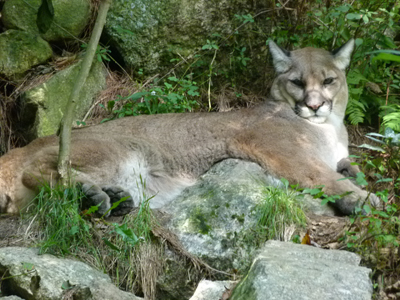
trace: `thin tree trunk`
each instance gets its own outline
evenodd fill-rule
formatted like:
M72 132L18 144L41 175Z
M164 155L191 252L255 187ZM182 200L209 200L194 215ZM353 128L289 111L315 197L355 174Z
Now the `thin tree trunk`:
M99 10L94 28L78 75L75 82L74 87L71 93L61 125L58 164L58 172L64 185L69 182L71 142L71 128L74 117L74 115L76 104L79 99L80 92L88 76L97 48L98 43L105 23L108 10L112 0L103 0L100 4Z

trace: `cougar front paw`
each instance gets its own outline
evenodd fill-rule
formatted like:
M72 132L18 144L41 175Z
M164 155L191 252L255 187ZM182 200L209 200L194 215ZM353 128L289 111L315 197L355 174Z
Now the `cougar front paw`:
M86 183L82 184L82 190L85 196L85 197L82 201L82 209L87 209L93 206L98 206L98 210L97 210L96 214L102 216L105 214L107 215L105 216L109 216L110 212L106 213L110 208L111 207L110 202L110 197L104 192L102 190L99 186L89 183Z
M101 189L109 196L111 204L111 205L116 202L120 201L122 198L126 198L127 196L127 199L120 203L119 204L116 208L111 211L112 215L124 215L128 213L135 207L134 202L130 194L122 188L118 186L105 186Z
M383 207L381 199L379 197L372 193L370 193L368 198L370 202L371 205L376 208L379 209Z
M342 158L337 164L337 169L336 171L341 174L345 177L356 177L358 172L360 172L360 170L357 165L352 165L350 160L347 158Z
M383 206L379 197L372 193L368 194L368 192L364 190L357 193L353 192L345 196L341 199L335 202L335 206L339 208L340 211L346 215L354 214L356 212L356 208L362 208L363 204L368 204L368 199L371 206L379 209ZM366 213L363 209L363 214L367 214Z

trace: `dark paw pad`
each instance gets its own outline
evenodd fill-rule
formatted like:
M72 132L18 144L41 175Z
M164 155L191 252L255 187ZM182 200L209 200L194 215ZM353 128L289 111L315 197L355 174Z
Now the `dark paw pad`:
M112 215L124 215L128 213L135 207L134 202L130 194L119 186L106 186L101 189L109 196L111 204L111 205L119 201L123 198L126 198L126 200L122 201L116 208L112 210Z
M101 216L105 214L109 209L111 207L110 204L110 198L106 193L102 191L100 187L92 184L90 184L84 183L86 184L82 184L82 190L85 196L85 197L82 201L82 209L88 209L93 206L97 206L99 207L96 213L97 214ZM106 216L108 216L110 212L108 212Z

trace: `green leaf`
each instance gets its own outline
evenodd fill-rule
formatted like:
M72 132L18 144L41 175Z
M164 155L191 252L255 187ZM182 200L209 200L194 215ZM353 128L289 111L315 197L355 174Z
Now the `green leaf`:
M107 105L107 109L110 111L112 111L113 107L114 109L115 101L113 100L109 101L108 101ZM104 106L103 107L104 109Z
M121 250L116 246L104 237L102 239L106 245L110 247L113 250L120 252Z
M287 189L289 186L289 181L287 180L288 179L282 178L280 180L284 185Z
M126 98L133 101L134 101L139 99L148 94L147 90L146 92L139 92L132 95Z
M101 204L101 203L97 206L92 206L86 211L84 215L89 215L95 213L98 209Z
M382 211L375 211L376 214L384 218L389 218L389 216L386 212Z
M22 266L24 270L25 269L27 271L31 271L35 268L34 264L25 262L22 262Z
M342 12L347 12L349 10L350 6L348 5L345 5L337 7L335 9Z
M69 232L70 232L71 235L74 235L79 232L79 227L75 225L76 226L72 226Z
M173 76L172 77L168 77L168 80L176 82L180 81L179 80L179 79Z
M172 89L173 86L171 86L173 85L166 82L164 82L164 86L165 85L167 89Z
M118 207L120 203L124 202L125 201L131 197L127 196L122 198L118 201L114 202L110 209L111 210L112 210Z
M377 151L385 153L386 151L380 147L376 146L374 146L367 144L363 144L357 147L361 148L365 148L370 150Z
M368 185L368 183L365 179L365 174L361 172L358 172L356 177L356 181L359 185L366 186Z
M365 204L363 207L363 210L368 214L372 213L371 212L371 209L369 205Z
M327 204L329 201L326 199L322 199L321 204L322 206Z
M336 181L341 181L351 179L354 177L343 177L345 178L341 178Z
M47 32L51 26L52 23L54 18L54 10L52 2L52 0L42 0L41 4L38 10L36 22L39 32L43 34Z
M357 47L358 47L363 44L363 39L359 38L358 37L355 41L356 48Z
M62 289L64 290L68 290L74 287L74 285L71 285L69 281L67 280L63 282L61 286Z
M347 76L347 82L350 84L355 84L355 85L359 84L360 81L368 81L368 79L364 76L362 75L358 69L354 69L349 72Z
M376 182L376 183L383 182L391 182L394 180L391 178L384 178L382 179L381 179L377 181Z
M350 13L346 15L346 18L350 20L358 20L362 18L362 14Z
M400 62L400 56L395 55L390 53L380 53L371 60L373 61L378 60L391 61L396 62Z
M125 241L129 243L133 246L135 246L139 241L139 239L129 227L128 229L126 224L124 224L120 226L116 223L114 224L113 224L115 228L115 232L120 235L123 239Z

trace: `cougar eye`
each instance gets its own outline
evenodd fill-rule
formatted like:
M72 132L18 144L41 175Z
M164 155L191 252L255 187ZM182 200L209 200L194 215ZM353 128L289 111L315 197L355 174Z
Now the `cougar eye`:
M295 80L290 80L293 84L297 86L303 88L304 86L304 84L301 80L297 79L293 79Z
M324 85L328 85L332 83L334 80L334 78L330 77L331 78L326 78L323 83Z

